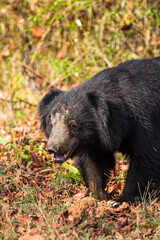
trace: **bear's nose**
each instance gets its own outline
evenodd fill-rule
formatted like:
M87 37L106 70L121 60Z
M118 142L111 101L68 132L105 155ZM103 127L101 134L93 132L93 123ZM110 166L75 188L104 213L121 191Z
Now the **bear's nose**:
M47 150L49 154L56 154L57 151L51 146L47 146Z

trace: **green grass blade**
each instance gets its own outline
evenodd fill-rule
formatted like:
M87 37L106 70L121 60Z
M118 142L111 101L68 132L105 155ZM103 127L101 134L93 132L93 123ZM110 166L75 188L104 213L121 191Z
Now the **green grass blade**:
M8 142L9 141L4 138L0 137L0 144L5 145L8 143Z

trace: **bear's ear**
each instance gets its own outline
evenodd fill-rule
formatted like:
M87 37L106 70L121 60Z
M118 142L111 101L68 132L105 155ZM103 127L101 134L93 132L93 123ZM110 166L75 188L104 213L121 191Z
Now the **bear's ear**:
M95 108L97 108L98 104L98 99L99 99L95 92L93 91L91 91L87 93L88 99L91 105Z
M39 104L39 115L42 116L46 113L46 109L48 106L54 99L55 98L59 95L59 93L63 92L58 89L53 89L55 90L50 89L48 93L45 95L44 96L41 100Z

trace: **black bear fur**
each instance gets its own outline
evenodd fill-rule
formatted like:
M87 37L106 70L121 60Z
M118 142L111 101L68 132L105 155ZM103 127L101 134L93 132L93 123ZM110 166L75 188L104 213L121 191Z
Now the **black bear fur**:
M81 173L88 188L97 199L108 199L104 190L110 171L115 165L114 152L118 151L130 157L130 162L124 189L118 201L134 201L142 195L148 189L148 195L152 190L156 191L160 186L160 57L151 59L133 60L122 63L115 67L103 70L87 81L68 91L50 90L41 100L39 106L39 114L41 118L41 128L49 139L48 148L49 152L55 154L54 160L58 159L63 162L69 157L75 158L78 164Z

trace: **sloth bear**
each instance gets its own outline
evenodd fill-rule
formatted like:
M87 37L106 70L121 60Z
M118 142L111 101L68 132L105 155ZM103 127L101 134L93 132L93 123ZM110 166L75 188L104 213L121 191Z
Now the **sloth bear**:
M110 170L114 169L115 163L114 152L118 151L125 155L129 156L130 162L125 184L123 191L118 201L126 201L133 202L141 198L144 193L150 194L154 191L158 192L160 185L160 57L151 59L133 60L122 63L115 67L103 70L85 82L74 88L68 91L54 90L50 89L48 93L43 97L39 104L39 114L41 118L41 127L48 138L47 148L50 154L53 154L53 161L62 163L71 157L75 159L86 185L96 198L102 200L107 200L107 195L105 191L106 182L109 176Z

